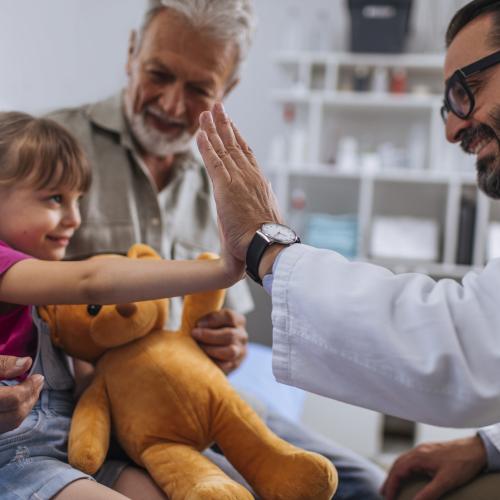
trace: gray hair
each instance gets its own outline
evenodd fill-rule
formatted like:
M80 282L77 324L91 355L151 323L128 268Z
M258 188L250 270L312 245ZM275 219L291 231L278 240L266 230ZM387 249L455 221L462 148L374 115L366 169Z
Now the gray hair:
M149 0L139 35L139 45L145 31L156 14L164 8L172 9L186 17L194 27L204 30L218 39L235 43L238 51L238 55L235 72L236 75L240 66L246 57L251 44L256 22L253 10L253 0Z

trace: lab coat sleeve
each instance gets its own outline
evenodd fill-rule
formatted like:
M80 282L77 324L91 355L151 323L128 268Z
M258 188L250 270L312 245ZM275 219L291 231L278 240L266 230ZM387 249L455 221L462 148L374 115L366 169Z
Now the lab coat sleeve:
M273 318L273 371L278 381L338 400L394 415L431 424L458 427L478 427L500 421L500 260L492 260L481 273L469 272L461 283L447 279L437 281L420 274L395 274L384 268L367 263L350 262L335 252L317 249L303 245L293 245L282 252L275 270L272 288Z
M487 454L487 468L488 472L498 472L500 469L500 424L496 424L479 429L478 433L484 444Z

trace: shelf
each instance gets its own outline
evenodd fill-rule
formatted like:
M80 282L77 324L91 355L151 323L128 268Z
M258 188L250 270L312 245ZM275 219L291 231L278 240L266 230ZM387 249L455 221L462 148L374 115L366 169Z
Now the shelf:
M283 102L312 103L322 103L330 106L343 107L352 107L380 109L420 109L433 110L440 107L442 103L442 97L437 95L403 94L378 93L374 92L329 91L313 90L308 90L300 88L282 89L272 91L272 96L276 101Z
M444 61L444 54L370 54L348 53L317 52L301 51L281 51L273 54L273 61L279 64L310 64L356 66L403 67L410 69L435 70L437 72L442 72Z
M433 220L439 225L439 262L424 262L406 259L382 259L368 260L387 267L395 272L423 272L436 278L449 277L460 279L473 267L455 264L462 221L460 217L464 192L476 188L475 169L445 145L440 109L442 104L444 54L368 54L298 51L283 51L272 54L274 65L279 67L281 86L272 92L271 99L283 109L283 127L273 146L272 157L284 160L268 164L267 173L271 175L278 199L285 213L291 208L291 191L303 189L309 212L335 215L356 214L358 219L358 251L361 259L370 255L371 232L376 218L380 216L395 217L405 216ZM471 238L473 247L471 259L476 269L484 264L486 228L489 218L490 202L477 195L476 229ZM353 91L354 88L393 89L396 68L406 68L406 88L411 90L403 94L375 91ZM358 73L355 66L364 66L367 71ZM402 165L410 165L423 168L393 168ZM354 168L342 171L337 167L350 165ZM355 141L342 140L355 137ZM358 160L350 161L357 154Z
M367 178L378 180L411 183L447 184L451 182L460 184L475 185L476 180L474 174L470 174L463 172L452 172L433 170L418 170L390 168L386 168L378 172L368 173L360 171L356 172L346 172L338 171L331 165L313 164L309 163L299 164L287 164L275 163L269 165L266 169L266 173L275 175L284 174L290 176L319 177L336 178L352 178L356 179Z

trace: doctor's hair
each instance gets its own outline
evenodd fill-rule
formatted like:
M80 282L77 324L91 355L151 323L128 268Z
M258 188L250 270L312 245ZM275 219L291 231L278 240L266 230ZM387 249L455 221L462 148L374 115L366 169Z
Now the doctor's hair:
M53 120L42 118L36 118L28 114L19 112L0 112L0 187L9 188L20 183L24 184L38 190L45 189L50 190L63 187L83 192L89 189L91 181L91 169L81 147L73 136L65 129Z
M253 6L253 0L149 0L148 4L139 33L137 47L138 51L145 32L154 17L164 9L171 9L182 15L194 28L201 30L219 40L233 42L237 49L237 57L235 74L237 74L241 64L245 59L251 44L256 24Z
M456 36L465 26L478 17L491 14L493 17L493 24L487 36L486 42L493 48L500 48L500 0L472 0L456 12L449 24L445 35L446 47L449 47Z

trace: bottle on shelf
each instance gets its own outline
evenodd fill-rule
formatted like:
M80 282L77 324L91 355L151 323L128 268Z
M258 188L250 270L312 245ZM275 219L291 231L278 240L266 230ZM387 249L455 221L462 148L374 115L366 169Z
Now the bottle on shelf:
M387 93L389 86L389 78L387 70L385 67L375 67L373 74L372 87L372 91L376 93Z
M307 136L306 132L297 119L297 110L295 105L291 103L285 103L283 110L283 118L285 125L286 132L285 132L288 154L286 159L289 164L293 166L301 165L302 166L306 159L307 153Z
M362 92L370 90L370 82L371 78L370 72L370 68L366 66L355 66L353 72L353 84L352 86L354 91Z
M425 163L426 139L426 133L425 126L421 124L413 124L410 128L409 132L407 149L408 153L408 167L415 170L423 170Z
M296 188L292 189L290 200L290 208L288 220L290 225L301 238L303 242L304 240L306 228L306 194L303 188Z
M308 45L310 50L323 52L331 50L333 45L332 34L332 21L329 10L323 9L318 9L315 13L314 18L309 30L309 36Z
M283 42L282 40L283 49L288 50L299 50L303 48L302 32L301 25L301 18L298 6L290 5L286 13L285 28L286 28L283 33Z
M351 173L359 172L359 161L358 142L356 138L349 136L344 136L339 139L337 150L336 167L340 172Z
M391 93L398 94L403 94L407 92L408 82L407 72L405 68L397 67L392 70L390 80L389 89Z

